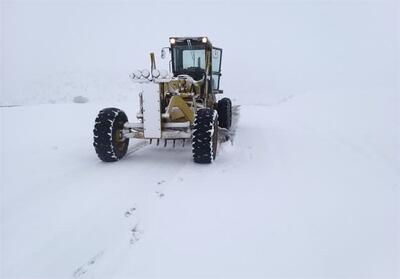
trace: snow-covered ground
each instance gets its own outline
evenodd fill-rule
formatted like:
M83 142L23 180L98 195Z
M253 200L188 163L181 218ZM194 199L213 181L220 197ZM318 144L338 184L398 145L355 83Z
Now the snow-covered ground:
M141 2L133 5L126 2L88 1L84 2L1 1L2 12L0 130L1 149L0 174L1 189L0 250L0 278L249 278L253 277L344 278L400 278L400 202L399 27L399 7L396 1L257 1L232 3L204 1L194 2L191 7L201 10L205 4L213 6L206 19L221 19L217 28L215 21L178 25L182 17L160 18L167 11L175 11L188 21L197 15L185 14L187 2L158 3L160 10L154 11L152 5ZM92 145L92 129L97 112L104 107L114 106L125 110L131 121L138 109L135 88L127 78L131 67L147 67L149 50L158 50L172 33L190 35L209 34L212 41L224 48L223 65L223 90L235 103L234 137L220 145L216 161L209 166L192 163L190 147L158 147L142 141L131 141L128 155L121 161L109 164L99 161ZM160 28L167 19L177 32ZM73 103L75 96L83 96L89 102Z
M283 276L318 277L394 277L399 272L399 165L395 100L387 96L366 97L352 92L336 92L328 97L313 93L288 99L272 106L245 105L235 109L240 112L235 136L231 141L221 144L217 160L211 165L197 165L192 162L190 147L165 148L145 145L142 141L132 142L128 157L116 163L106 164L98 160L91 145L93 118L102 105L86 104L45 105L2 108L2 172L2 270L4 278L43 277L53 278L76 277L88 278L191 277L279 277ZM131 103L114 104L133 114ZM364 106L358 106L361 97Z

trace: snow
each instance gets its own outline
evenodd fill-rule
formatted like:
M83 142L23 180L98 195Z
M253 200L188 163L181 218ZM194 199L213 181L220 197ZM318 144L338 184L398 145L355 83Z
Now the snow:
M397 1L341 1L193 2L193 10L209 3L212 7L208 19L222 18L217 29L214 22L198 23L180 2L156 3L164 15L173 10L183 18L168 18L170 26L176 26L176 31L162 29L165 18L160 19L152 4L97 1L52 3L38 1L2 1L0 129L1 133L0 182L1 219L0 226L0 278L227 278L276 277L319 278L400 278L400 147L398 29L399 11ZM192 163L190 144L164 147L132 139L126 158L114 163L103 163L96 157L92 143L94 119L103 107L116 107L124 110L133 122L138 109L137 89L128 76L135 68L149 66L148 51L162 48L172 32L207 36L218 46L224 48L222 86L226 96L234 100L234 126L230 140L220 144L216 161L208 166ZM194 23L181 26L178 22L192 18ZM167 61L158 59L157 63L167 68ZM74 102L75 96L88 102ZM141 21L149 24L137 29ZM238 44L238 33L241 41L252 44Z
M83 272L96 278L155 277L261 277L298 276L373 277L394 276L398 270L399 203L397 143L395 137L394 106L379 104L380 98L363 99L372 105L371 109L358 108L359 115L369 115L376 121L364 126L364 119L345 118L346 108L339 109L317 93L293 98L276 106L240 106L240 117L233 143L222 143L215 163L205 166L192 164L190 146L166 148L133 143L126 158L114 164L106 164L98 161L91 146L93 119L102 104L67 104L28 106L1 109L3 119L14 119L3 123L2 128L9 136L3 136L2 219L3 277L72 277ZM360 98L356 95L337 92L335 98L345 100L352 116ZM131 104L111 104L129 111ZM55 125L59 126L54 133L48 128ZM26 123L26 118L31 120L23 127L14 123ZM384 131L386 137L374 132ZM24 137L13 136L23 132ZM320 106L313 110L311 104ZM378 116L386 108L385 115Z

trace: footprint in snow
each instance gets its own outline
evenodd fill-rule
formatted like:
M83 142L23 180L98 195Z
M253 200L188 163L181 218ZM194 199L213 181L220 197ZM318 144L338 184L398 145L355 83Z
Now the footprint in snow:
M155 192L158 196L160 199L164 197L165 195L163 192L159 191L155 191Z
M139 223L137 223L131 230L130 244L132 245L136 243L136 242L140 240L140 235L141 237L142 232L139 228Z
M100 252L93 257L83 265L75 270L73 274L74 279L75 278L78 278L83 275L87 273L89 271L90 267L94 265L103 255L105 251L104 250Z
M128 224L129 227L131 227L129 230L130 230L129 235L129 241L131 245L135 244L140 238L141 233L142 235L142 230L139 229L139 222L138 222L135 217L134 219L129 219ZM132 207L124 213L124 217L129 218L133 216L135 211L137 210L137 206L135 205ZM136 223L133 227L132 227L132 223Z
M136 212L136 206L135 206L131 208L125 212L124 216L126 217L130 217L134 212L135 210Z

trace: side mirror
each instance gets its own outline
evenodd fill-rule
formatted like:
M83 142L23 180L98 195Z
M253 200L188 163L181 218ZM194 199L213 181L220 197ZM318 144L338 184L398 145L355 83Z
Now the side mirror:
M164 47L163 49L162 47L161 54L161 58L164 59L165 59L166 55L166 49L170 50L169 47Z

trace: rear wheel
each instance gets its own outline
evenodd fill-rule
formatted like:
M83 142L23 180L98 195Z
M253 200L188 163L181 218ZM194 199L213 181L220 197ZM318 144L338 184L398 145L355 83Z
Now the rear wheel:
M194 130L192 140L192 150L194 162L199 163L211 163L215 159L217 150L218 140L218 115L216 110L208 109L200 109L197 113L195 118L194 125Z
M95 124L93 132L94 136L94 140L93 144L96 152L98 156L102 161L107 162L114 162L119 160L126 154L129 142L129 138L122 138L122 132L124 124L129 121L126 115L122 110L115 108L106 108L100 111L95 121Z
M219 101L218 102L218 113L219 119L218 117L219 125L222 129L223 128L229 129L231 127L232 119L232 104L230 99L228 98L224 98Z

